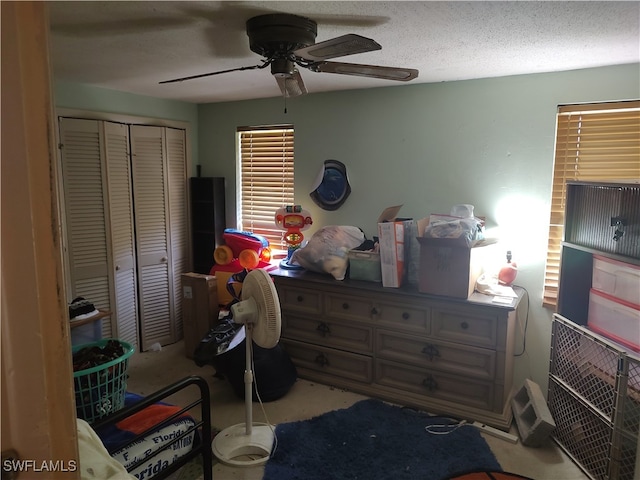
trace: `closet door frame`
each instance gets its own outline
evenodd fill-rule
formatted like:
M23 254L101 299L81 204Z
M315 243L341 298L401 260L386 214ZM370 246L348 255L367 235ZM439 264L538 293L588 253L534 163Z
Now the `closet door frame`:
M191 125L187 122L140 116L77 109L59 108L55 112L56 118L64 117L120 123L131 125L166 127L184 131L185 190L186 196L190 194L187 183L192 171L191 144ZM60 202L62 209L62 228L65 233L62 240L64 255L64 280L67 287L67 292L73 291L72 287L68 252L69 248L67 241L64 202ZM190 219L191 215L189 197L185 198L186 246L185 259L186 265L185 272L192 270L191 259L191 237ZM176 288L172 302L177 302L181 296L181 289ZM178 332L179 326L173 321L175 340L179 340ZM61 175L61 159L59 154L57 165ZM57 143L60 144L59 129L56 128ZM174 287L180 282L181 278L175 278L173 282ZM140 335L141 346L144 342ZM112 329L116 329L114 321ZM60 181L62 184L62 176L60 175ZM72 298L66 299L69 303Z

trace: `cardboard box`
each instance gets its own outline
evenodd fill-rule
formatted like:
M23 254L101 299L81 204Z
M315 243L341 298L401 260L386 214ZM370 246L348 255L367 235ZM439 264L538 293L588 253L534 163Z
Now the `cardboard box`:
M470 247L463 241L456 239L419 237L420 249L420 267L419 292L466 299L473 293L477 279L483 273L483 269L486 263L495 257L495 247L498 242L494 239L489 239L476 242Z
M182 275L182 285L183 297L182 301L183 327L186 354L187 358L193 358L195 350L204 336L217 324L219 313L217 290L217 280L215 276L196 273L187 273Z
M405 283L417 285L418 281L419 246L416 239L420 231L422 220L418 221L408 218L397 218L402 205L385 208L378 219L378 232L380 252L382 283L384 287L400 287Z
M405 278L405 226L403 221L396 221L394 222L378 223L379 246L381 263L381 271L382 283L384 287L401 287Z

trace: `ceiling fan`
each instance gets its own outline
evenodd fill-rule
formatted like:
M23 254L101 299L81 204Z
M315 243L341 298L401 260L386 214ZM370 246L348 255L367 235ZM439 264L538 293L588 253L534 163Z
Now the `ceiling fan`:
M373 40L356 34L347 34L315 44L317 32L317 24L313 19L291 14L276 13L256 16L246 21L246 31L249 38L250 49L264 58L260 64L173 79L160 82L161 84L178 82L242 70L261 69L269 66L284 97L293 97L306 94L307 90L297 67L301 67L314 72L333 73L399 81L410 81L418 76L418 70L414 69L327 61L328 59L372 51L380 50L381 46Z

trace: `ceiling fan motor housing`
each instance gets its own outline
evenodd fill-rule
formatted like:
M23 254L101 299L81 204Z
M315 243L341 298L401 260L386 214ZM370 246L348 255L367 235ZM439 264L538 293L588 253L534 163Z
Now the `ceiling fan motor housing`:
M246 28L250 43L250 49L261 56L268 57L288 58L293 51L314 44L317 34L317 23L308 18L290 14L277 13L262 15L249 19L246 23Z

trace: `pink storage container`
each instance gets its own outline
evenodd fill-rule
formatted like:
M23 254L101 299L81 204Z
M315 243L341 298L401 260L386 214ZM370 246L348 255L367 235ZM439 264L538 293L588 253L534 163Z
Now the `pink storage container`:
M589 302L588 323L588 327L592 330L611 339L620 344L637 352L640 352L640 307L627 302L623 302L614 297L591 288Z
M626 302L632 303L640 308L640 266L633 265L596 255L593 255L593 264L592 288L598 291L612 296Z

